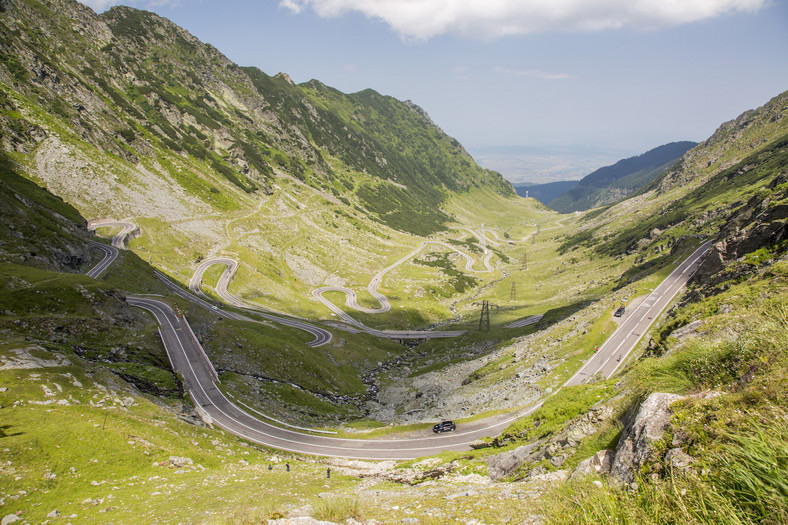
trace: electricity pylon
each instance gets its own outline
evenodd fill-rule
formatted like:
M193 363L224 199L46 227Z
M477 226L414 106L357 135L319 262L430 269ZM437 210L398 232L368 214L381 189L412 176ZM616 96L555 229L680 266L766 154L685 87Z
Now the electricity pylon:
M490 330L489 302L490 301L484 300L482 303L482 307L479 325L479 331L489 332Z

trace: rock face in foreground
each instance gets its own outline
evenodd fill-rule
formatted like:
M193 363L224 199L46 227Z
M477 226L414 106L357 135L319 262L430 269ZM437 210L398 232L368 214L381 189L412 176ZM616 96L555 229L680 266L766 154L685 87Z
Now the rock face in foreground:
M593 456L579 463L576 469L571 475L572 479L594 474L608 474L611 470L615 455L614 451L610 450L602 450Z
M679 394L653 393L642 404L633 418L628 417L620 440L616 448L614 461L611 470L611 475L621 481L628 483L634 482L635 474L647 461L660 458L654 458L655 450L654 444L660 440L670 423L672 412L669 407L674 402L683 398Z
M612 417L613 410L607 406L595 407L572 423L564 430L551 439L545 438L505 453L492 456L487 459L489 477L493 480L499 480L513 474L525 465L538 463L544 460L549 460L554 467L560 467L574 452L576 448L584 438L595 433L603 422ZM539 466L531 470L530 477L546 473L545 467Z
M730 275L724 275L717 279L713 277L733 261L764 246L773 245L788 238L788 188L784 187L788 179L788 173L781 173L766 188L767 196L759 194L753 197L732 216L722 230L710 252L696 273L694 280L704 283L730 279ZM788 149L788 138L784 147Z
M596 474L609 474L619 481L628 484L634 481L636 473L649 462L665 462L675 473L686 472L694 460L679 448L671 449L664 459L658 446L670 424L673 413L669 405L684 398L675 394L653 393L636 409L631 411L624 419L624 430L615 451L603 450L580 463L572 474L572 478ZM597 407L577 420L562 432L552 438L546 438L488 458L488 474L493 481L498 481L514 474L528 465L548 460L557 468L569 457L583 438L594 433L600 423L612 417L612 408ZM530 477L546 472L543 466L537 466L530 473Z
M489 457L487 460L489 477L494 481L502 479L514 472L520 467L526 463L534 460L534 451L543 443L539 441L520 447L508 452Z

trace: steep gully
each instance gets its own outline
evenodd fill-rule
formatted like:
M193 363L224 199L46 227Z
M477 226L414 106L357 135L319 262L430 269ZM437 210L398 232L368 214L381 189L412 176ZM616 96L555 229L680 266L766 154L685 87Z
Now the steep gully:
M480 438L498 435L514 420L528 415L542 406L543 401L519 411L464 424L450 435L431 436L427 430L424 437L371 440L352 440L300 432L267 423L254 417L234 404L216 385L219 377L185 318L176 314L169 305L158 299L138 296L129 296L127 300L129 304L146 310L153 314L160 326L159 332L173 368L182 375L188 391L200 416L207 422L250 441L282 450L299 453L356 459L411 459L450 450L467 450L472 442ZM561 387L577 384L598 375L605 377L612 376L648 327L694 273L711 243L706 243L694 252L656 288L642 306L630 315L634 324L623 323L606 344L588 360L580 370ZM90 271L99 276L117 256L117 251L109 250L102 261ZM618 353L618 358L614 365L609 364Z

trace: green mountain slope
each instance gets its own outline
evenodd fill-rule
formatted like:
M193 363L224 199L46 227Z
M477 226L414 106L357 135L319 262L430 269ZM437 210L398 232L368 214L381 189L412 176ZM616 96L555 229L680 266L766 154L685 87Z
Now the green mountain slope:
M0 472L0 510L31 522L78 517L120 523L192 521L246 523L306 513L339 523L349 518L396 522L413 516L459 523L469 516L503 524L537 514L554 523L670 522L739 523L780 523L785 514L786 304L788 285L786 226L788 188L780 140L746 159L750 169L725 169L692 194L724 195L739 178L758 171L766 182L722 221L715 232L719 256L702 269L689 295L658 324L619 377L610 381L565 389L530 416L514 424L491 446L398 465L369 466L299 457L250 445L221 431L197 425L189 408L178 401L177 379L168 374L153 322L126 306L109 285L80 276L3 263L3 275L12 277L0 288L0 325L5 335L0 350L0 404L5 462ZM540 332L499 349L471 377L470 385L488 382L488 404L499 395L507 373L526 383L521 367L537 356L536 368L559 363L558 376L574 371L578 351L610 330L611 309L605 310L614 294L574 309L556 324L540 323ZM615 448L628 412L634 413L641 400L655 390L686 396L672 406L673 416L634 486L626 490L603 476L563 481L580 462L602 449ZM81 225L82 219L57 199L6 170L3 175L18 196L7 195L4 211L27 201L44 222ZM211 322L182 304L201 337L227 347L214 355L232 367L243 347L263 340L238 324L211 331ZM271 405L298 407L293 393L279 386L266 391L258 378L225 373L222 382L249 402L269 395ZM489 457L515 449L525 444L536 462L524 465L507 480L491 483L487 477ZM332 380L333 368L303 374L317 383ZM594 246L581 247L574 253L573 274ZM530 254L544 250L550 231L545 228ZM344 414L328 402L318 406L330 418ZM140 394L138 387L162 389L157 398ZM678 450L690 457L688 466L673 462ZM99 329L97 319L115 321L110 331ZM552 376L531 385L532 389L555 384ZM281 342L285 336L277 328L264 335ZM580 226L608 214L610 210L579 220ZM569 358L543 361L557 350ZM140 273L125 262L116 271ZM292 350L272 362L289 363ZM650 284L650 275L627 290ZM615 259L596 255L607 266ZM431 479L428 492L419 480ZM567 264L569 257L551 258ZM27 222L16 227L26 233Z
M500 175L482 170L456 141L445 135L419 107L367 91L348 96L314 81L298 87L282 75L272 78L253 68L240 68L211 47L156 14L118 6L98 16L75 1L40 2L19 0L8 4L1 31L5 89L28 111L44 111L57 121L41 126L43 133L31 142L44 142L62 128L62 142L84 142L139 168L140 163L159 177L172 177L183 191L196 197L211 208L229 210L239 207L259 192L267 192L281 174L294 176L316 189L361 205L373 218L404 231L423 234L441 229L450 218L439 210L451 194L475 187L491 187L505 196L514 192ZM6 123L6 133L31 146L16 130L27 125L25 116L13 115Z
M689 150L697 145L697 143L684 141L670 143L653 149L641 155L622 160L612 165L601 168L581 179L577 185L547 203L551 208L563 213L582 211L621 200L647 186L674 164Z
M239 295L272 308L314 318L334 315L310 294L319 285L339 283L360 291L362 301L375 302L364 290L375 273L419 245L427 235L450 236L452 225L488 214L480 202L533 218L543 213L519 198L500 174L481 169L457 142L441 131L418 106L368 91L347 95L314 81L295 86L284 74L269 76L254 68L241 68L182 29L155 14L120 6L99 15L74 0L16 0L7 2L0 23L0 100L0 143L24 175L64 199L90 220L107 217L134 219L142 232L130 245L137 254L183 283L189 280L198 261L218 254L243 261L232 286ZM389 326L423 326L450 317L454 296L431 302L426 297L415 311L395 310L374 319ZM493 217L478 221L505 229L518 222L514 219ZM432 284L441 287L441 272L432 272Z
M0 151L0 261L33 266L43 269L65 271L80 271L90 260L88 237L84 220L74 208L18 174L12 162Z
M277 114L292 121L292 125L320 151L319 159L337 159L346 167L332 172L329 161L322 164L333 184L328 189L344 202L349 205L347 193L354 194L363 207L389 226L419 234L429 234L450 219L440 208L451 193L464 192L472 188L488 188L505 195L512 195L511 186L498 174L480 168L457 141L447 136L433 123L422 109L409 101L404 103L371 90L346 95L315 80L296 87L283 75L271 77L255 68L244 68L259 92L271 102ZM353 172L369 175L364 177L353 176Z
M0 473L0 516L19 513L28 523L72 519L122 523L246 523L306 513L325 520L464 522L470 517L489 522L535 521L780 523L785 520L786 292L787 94L727 125L639 196L580 215L564 216L508 197L507 185L463 162L463 154L418 109L371 92L343 95L315 82L293 87L285 78L242 69L156 16L121 7L99 18L75 2L6 2L2 28L2 145L12 162L1 162L0 301L0 437L5 456ZM198 423L164 354L154 321L125 303L124 292L159 294L179 306L221 374L222 387L251 406L297 425L328 424L351 434L378 426L377 435L393 431L386 422L425 422L449 415L463 425L482 414L548 401L487 446L396 466L317 462L253 446ZM307 348L305 335L281 326L226 320L171 295L154 276L150 262L181 280L188 280L198 259L230 254L243 262L232 287L242 297L314 315L308 292L327 281L364 288L372 275L429 240L460 247L476 256L473 269L442 244L388 275L382 288L397 306L383 324L422 325L455 316L471 332L458 340L425 342L413 349L360 334L339 331L329 347ZM677 260L700 243L696 235L715 239L715 247L687 297L654 326L617 378L560 390L560 386L615 328L614 305L641 301ZM593 478L542 492L598 450L615 448L624 426L643 398L656 390L686 395L630 490ZM93 263L81 214L132 216L144 231L99 281L76 274ZM489 483L488 458L523 446L534 455L504 483ZM407 233L421 224L375 204L379 198L415 213L424 205L444 199L424 216L424 232L443 227L450 216L458 229L425 237ZM692 455L687 477L675 476L668 448ZM480 301L492 302L491 332L477 331ZM17 169L63 196L63 201L15 173ZM355 421L377 408L379 420ZM539 320L528 326L512 326L532 316Z
M562 250L574 250L582 246L594 246L595 253L608 255L639 254L643 256L669 248L679 238L688 234L712 236L716 234L730 215L765 187L785 168L788 132L788 91L775 97L762 107L745 113L736 120L722 125L714 135L686 154L681 161L652 183L646 191L624 202L587 214L579 230L565 239Z

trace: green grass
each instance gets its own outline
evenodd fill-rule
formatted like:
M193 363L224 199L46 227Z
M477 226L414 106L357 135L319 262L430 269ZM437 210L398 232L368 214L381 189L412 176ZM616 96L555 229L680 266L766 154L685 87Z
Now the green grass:
M195 44L151 14L117 6L101 16L114 32L112 44L98 48L73 31L71 21L33 2L40 23L17 22L28 43L60 40L40 47L39 61L64 75L63 81L86 90L103 108L86 116L47 87L26 85L17 60L6 60L19 85L6 88L11 132L22 130L21 115L57 139L71 157L109 185L105 201L78 190L64 196L87 217L140 215L123 190L133 186L143 200L158 191L177 188L165 217L139 217L142 234L100 280L41 272L23 265L4 265L0 305L4 356L22 350L42 360L64 355L75 363L41 371L2 371L2 443L12 464L0 470L2 514L20 510L29 522L41 522L53 507L91 521L252 522L275 516L290 505L318 504L318 492L352 490L356 482L337 477L328 488L323 465L293 459L298 476L266 468L275 455L245 446L221 432L187 425L140 396L124 408L114 398L131 392L111 370L170 390L174 383L152 319L124 305L118 292L164 293L146 261L186 283L198 258L224 252L243 261L232 292L249 301L314 318L329 316L309 291L334 279L359 291L365 304L375 305L364 291L371 276L421 243L425 235L470 247L450 226L481 227L501 234L492 272L478 275L442 262L439 268L409 263L387 277L381 288L396 305L390 314L358 317L375 326L414 327L461 316L457 326L473 329L478 321L478 300L494 302L491 333L471 333L457 340L421 344L412 370L422 374L467 357L467 347L482 345L488 353L520 336L546 331L531 338L556 368L539 386L561 382L611 329L608 306L594 308L598 300L624 301L646 292L672 261L655 253L687 233L713 233L725 217L713 214L698 227L683 219L705 219L706 212L736 207L785 165L785 143L773 143L784 123L745 130L746 139L764 151L716 175L714 164L695 173L697 180L713 176L709 185L682 196L676 190L643 207L664 212L643 222L644 210L604 223L617 207L569 218L514 198L501 176L475 166L455 141L431 126L418 110L368 90L348 96L314 81L299 86L224 62L212 48ZM783 415L766 408L784 405L783 338L755 330L773 325L724 314L731 304L763 305L778 292L761 283L728 283L713 300L684 309L660 328L659 352L635 365L629 386L633 400L656 388L683 393L722 388L728 398L680 407L676 419L694 434L693 455L706 447L725 458L723 443L744 451L716 471L738 472L749 460L779 465L786 433L766 424ZM320 394L363 394L360 373L409 350L364 336L339 333L331 345L311 350L304 334L278 326L216 320L216 315L176 300L225 374L226 389L264 409L284 406L294 418L338 422L356 414L321 398ZM780 468L719 480L708 496L725 515L764 520L763 509L779 509L780 502L764 497L784 489L765 480L781 476ZM612 394L610 383L562 391L515 431L525 438L553 434L595 402ZM634 500L647 514L611 514L631 521L715 519L683 498L670 495L677 485L655 483L654 497ZM444 505L487 521L522 520L522 505L512 502L496 507L480 501L446 503L442 496L420 494L410 505ZM702 315L711 328L730 327L748 336L686 343L680 353L669 331L694 319ZM39 208L51 208L76 225L83 221L75 209L37 188L14 179L2 194L24 193ZM14 222L37 227L25 233L48 249L62 234L60 221L34 214ZM36 162L53 141L8 154L41 183L56 182L57 170L38 173ZM152 466L173 454L191 456L210 472L176 472ZM576 457L610 446L619 430L612 424L582 444ZM238 100L264 103L277 116L262 123L238 109ZM515 371L505 363L510 354L486 368L477 380L494 383ZM537 327L506 331L505 323L537 312L546 316ZM321 516L356 517L355 504L327 503ZM124 80L97 75L121 65L139 80L128 90ZM369 515L397 521L410 512L381 504ZM461 453L446 454L470 474L481 466ZM780 250L752 254L746 262L765 266ZM714 160L743 160L742 149L729 148ZM629 493L606 498L626 510ZM251 191L275 178L272 195ZM210 85L201 85L197 70L214 72ZM3 249L42 252L27 245L6 243ZM172 501L187 496L191 505L172 508ZM23 45L9 32L7 49ZM748 408L747 418L736 420L739 405ZM96 505L80 503L87 496L104 500ZM654 226L664 232L646 243ZM60 447L64 433L75 447ZM36 405L55 398L68 404ZM784 278L784 268L777 267L775 281ZM584 223L589 229L566 239Z
M168 294L168 290L161 282L155 274L154 269L150 264L140 258L136 253L126 250L121 252L115 261L100 277L101 281L117 289L132 293Z
M220 375L222 389L255 410L280 421L284 420L299 426L308 425L308 428L318 427L358 417L362 412L352 403L336 403L313 393L280 381L262 381L251 376L244 376L231 372L225 372Z
M5 340L11 344L20 344L84 359L87 365L107 364L128 377L137 379L141 388L166 395L178 394L170 364L164 352L154 324L141 321L135 317L135 311L126 305L119 294L104 283L81 275L65 274L14 265L0 265L8 280L0 292L0 326L5 332ZM122 317L123 322L105 323L105 319L116 315Z
M314 518L318 520L339 523L343 522L349 519L360 521L364 520L364 516L363 505L357 497L347 497L343 498L321 499L314 504Z
M682 394L716 391L718 395L685 398L674 404L671 425L660 443L665 451L679 434L686 452L695 459L694 474L684 476L673 473L658 460L646 464L639 474L637 491L630 491L608 482L596 487L589 478L556 487L540 500L541 510L549 523L643 523L780 524L788 522L788 446L788 427L785 410L788 399L788 309L784 297L788 284L785 261L766 268L740 283L729 283L723 291L686 305L664 324L663 335L691 320L700 319L704 322L697 335L681 343L674 337L662 336L663 353L642 358L623 379L625 405L638 402L651 392L672 392ZM608 425L577 448L578 459L613 445L618 428L614 425Z
M317 348L306 347L306 343L314 339L311 335L299 330L276 324L266 325L226 319L210 323L209 332L202 343L217 368L291 382L314 392L361 395L367 389L360 381L360 370L380 361L388 361L403 351L402 347L390 342L381 342L372 347L368 338L347 336L343 341Z
M131 362L122 362L118 363L110 363L106 365L108 369L114 371L123 377L129 382L141 385L143 389L150 392L152 390L156 391L158 395L166 396L167 394L179 397L181 393L173 372L152 366Z
M512 440L531 442L557 433L564 427L565 423L580 415L584 414L596 404L605 401L614 393L615 381L611 380L606 382L589 385L581 385L563 388L556 394L546 398L543 405L531 415L514 422L495 439L498 444L503 444Z
M767 426L757 423L757 418L752 418L747 426L727 434L729 444L707 465L708 473L702 477L691 476L652 480L638 479L640 489L632 493L612 483L597 487L588 479L570 482L552 489L547 497L542 499L542 510L550 523L563 524L602 524L623 523L664 524L704 523L713 524L780 524L788 522L788 461L787 432L784 412L775 422Z
M317 500L317 493L329 490L346 493L356 482L336 472L326 488L325 467L316 462L276 453L248 445L221 431L186 424L166 408L134 394L114 381L112 390L102 386L109 376L100 374L87 375L81 365L54 368L0 371L0 381L8 390L0 394L2 417L0 443L4 449L4 468L0 470L0 512L4 515L20 511L27 522L42 522L50 511L57 509L65 519L75 513L80 519L99 522L134 523L144 522L177 523L195 520L214 523L243 523L245 519L265 519L286 513L299 502ZM189 457L194 465L181 469L167 466L170 456ZM172 505L173 500L189 500L189 505ZM285 472L284 462L291 464L291 472Z

